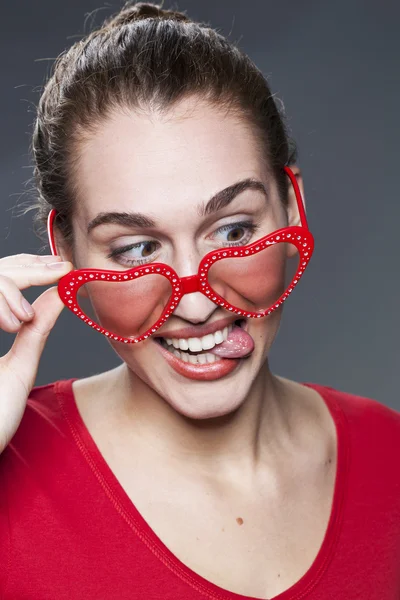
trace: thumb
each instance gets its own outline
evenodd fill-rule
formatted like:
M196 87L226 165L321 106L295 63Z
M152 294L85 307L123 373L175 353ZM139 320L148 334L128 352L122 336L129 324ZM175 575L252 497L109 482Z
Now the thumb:
M12 347L7 357L10 365L24 383L29 392L35 381L40 359L42 353L49 334L62 310L64 305L59 296L57 286L53 286L42 293L35 301L32 305L35 312L34 316L31 321L22 323L21 327L15 339Z

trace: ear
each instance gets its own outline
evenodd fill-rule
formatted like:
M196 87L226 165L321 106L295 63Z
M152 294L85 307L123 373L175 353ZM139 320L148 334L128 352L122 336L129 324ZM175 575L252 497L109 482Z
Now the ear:
M288 218L288 226L300 226L302 225L298 208L298 205L294 188L291 180L287 176L288 194L287 214ZM300 168L295 165L289 167L295 176L300 190L303 202L304 210L306 210L303 179ZM291 258L298 253L297 248L291 244L287 244L287 257Z
M67 261L71 262L74 266L75 269L76 267L74 254L71 247L67 244L64 238L55 223L53 226L53 234L56 253L63 261ZM78 289L77 295L81 297L88 297L86 285L82 287Z

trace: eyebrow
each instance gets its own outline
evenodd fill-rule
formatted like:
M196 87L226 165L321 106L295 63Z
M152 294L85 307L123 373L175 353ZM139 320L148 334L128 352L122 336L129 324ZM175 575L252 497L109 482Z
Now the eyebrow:
M197 211L200 217L205 217L215 213L228 206L239 194L248 189L261 191L268 201L268 194L265 185L259 180L252 178L247 178L231 185L218 192L210 198L206 204L203 203L199 205ZM121 212L101 212L88 224L87 231L88 236L93 229L101 225L108 224L115 224L127 227L142 228L153 228L157 227L156 221L141 213Z

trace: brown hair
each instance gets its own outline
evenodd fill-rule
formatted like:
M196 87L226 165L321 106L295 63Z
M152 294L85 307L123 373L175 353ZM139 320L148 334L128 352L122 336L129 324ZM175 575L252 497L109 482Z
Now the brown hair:
M186 96L195 94L216 106L235 111L241 118L247 119L259 134L266 161L275 177L282 202L287 203L287 178L282 166L292 164L296 159L296 148L286 131L282 112L278 107L263 75L246 54L213 29L204 24L191 21L184 13L165 9L153 4L128 1L117 14L105 20L102 26L79 41L57 58L39 101L32 142L34 163L35 197L28 210L35 209L34 226L40 237L45 233L48 213L54 207L57 212L57 225L68 245L73 245L72 215L73 205L79 198L79 184L75 175L79 157L79 144L90 136L110 112L119 107L137 110L165 110Z

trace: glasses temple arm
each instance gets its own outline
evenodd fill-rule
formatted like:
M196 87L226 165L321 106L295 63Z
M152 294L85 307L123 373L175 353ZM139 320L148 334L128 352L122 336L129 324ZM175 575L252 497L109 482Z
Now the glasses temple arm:
M49 244L50 245L51 253L55 256L57 256L57 253L55 245L54 234L54 229L53 225L56 214L56 213L55 209L53 209L49 212L47 220L47 229Z
M300 189L295 176L291 169L285 165L284 169L291 181L295 191L296 199L300 216L301 223L304 228L308 229L308 225L302 197Z

